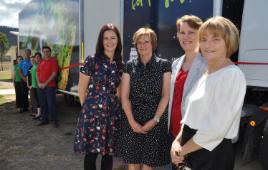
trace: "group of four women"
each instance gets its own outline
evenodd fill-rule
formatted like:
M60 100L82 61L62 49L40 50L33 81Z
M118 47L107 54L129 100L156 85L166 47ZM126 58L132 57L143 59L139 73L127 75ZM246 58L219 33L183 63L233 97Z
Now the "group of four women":
M102 154L101 170L112 170L113 160L111 156L115 155L123 159L128 165L128 170L151 170L155 167L173 163L173 169L185 164L193 170L209 170L218 169L231 170L234 166L234 154L232 150L232 140L238 133L240 114L246 89L245 77L238 67L234 65L230 59L231 55L237 50L239 39L238 30L231 21L222 17L215 17L208 19L204 24L198 17L191 15L186 15L177 20L177 38L185 54L171 64L168 60L157 57L155 53L157 46L157 36L151 28L140 28L134 33L133 43L137 50L139 57L130 59L127 63L123 64L121 55L122 45L118 29L112 24L105 25L101 28L98 38L95 55L87 57L80 73L78 89L82 110L79 116L75 136L74 151L85 153L84 170L96 170L96 159L98 154Z

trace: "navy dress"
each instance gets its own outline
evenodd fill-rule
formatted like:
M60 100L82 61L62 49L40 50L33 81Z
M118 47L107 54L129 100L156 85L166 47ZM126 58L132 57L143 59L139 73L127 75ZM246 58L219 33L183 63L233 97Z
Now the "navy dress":
M170 163L170 154L171 139L168 134L167 123L167 112L164 112L159 122L151 131L146 134L139 134L134 132L130 126L125 115L122 118L120 125L120 129L117 134L116 154L129 164L145 164L151 166L151 167L162 166ZM166 60L153 56L149 62L144 66L139 59L133 59L127 62L125 66L124 73L130 74L130 93L129 97L132 107L132 111L135 121L142 125L154 117L157 108L162 96L163 75L167 72L171 72L171 64Z
M94 57L90 56L86 58L83 68L81 66L80 72L90 77L90 82L88 88L88 93L85 101L82 107L81 113L79 114L77 126L75 133L74 150L75 152L86 153L99 153L103 155L109 154L113 154L114 150L114 145L116 126L116 122L120 116L120 103L118 98L116 95L116 90L120 83L122 72L122 70L119 70L117 65L114 60L111 64L107 57Z

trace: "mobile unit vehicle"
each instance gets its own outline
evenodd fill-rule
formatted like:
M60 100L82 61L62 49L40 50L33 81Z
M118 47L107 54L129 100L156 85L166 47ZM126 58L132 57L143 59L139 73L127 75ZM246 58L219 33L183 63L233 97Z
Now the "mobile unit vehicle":
M57 57L59 65L62 69L59 74L58 85L59 90L67 94L77 95L77 88L79 67L77 67L84 59L88 55L93 55L98 33L100 28L103 24L111 22L119 27L123 40L123 54L125 62L130 57L135 56L135 50L132 45L132 35L140 26L149 26L155 30L158 36L158 47L157 52L160 57L168 58L171 61L182 55L182 51L177 45L175 20L185 14L193 14L199 16L204 20L212 16L219 15L225 16L233 21L241 31L241 39L239 52L231 58L237 62L239 66L245 74L248 86L245 103L257 106L268 101L268 64L268 49L268 45L266 41L268 40L268 25L266 21L268 0L208 0L204 1L192 0L119 0L114 1L96 0L32 0L19 15L19 49L22 50L27 47L35 51L39 51L44 44L52 46L53 55ZM256 118L254 115L259 115L259 111L258 107L248 109L247 104L244 110L246 121L244 129L260 127L258 125L254 127L250 126L249 122ZM258 136L258 144L253 144L255 148L261 143L261 148L267 148L267 132L263 133L263 129L267 129L266 117L264 116L261 122L262 125L261 132ZM252 160L247 158L244 162ZM244 154L250 154L248 151Z

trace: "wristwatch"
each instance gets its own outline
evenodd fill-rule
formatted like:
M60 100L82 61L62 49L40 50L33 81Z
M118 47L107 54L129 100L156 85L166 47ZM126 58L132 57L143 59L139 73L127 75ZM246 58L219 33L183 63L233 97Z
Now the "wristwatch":
M155 120L158 124L160 122L160 118L158 116L154 116L153 120Z

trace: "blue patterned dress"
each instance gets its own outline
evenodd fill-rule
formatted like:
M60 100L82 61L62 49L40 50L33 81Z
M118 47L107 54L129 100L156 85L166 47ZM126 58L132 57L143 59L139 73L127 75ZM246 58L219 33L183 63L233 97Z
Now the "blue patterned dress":
M103 155L108 154L113 154L114 150L114 140L116 128L116 122L119 118L121 113L120 108L120 103L118 98L116 95L116 90L120 83L122 73L122 69L119 70L115 61L111 63L107 57L94 57L90 56L86 58L85 63L83 67L81 67L80 72L86 75L90 76L90 82L88 88L88 93L85 101L82 107L82 110L78 118L77 128L75 132L74 151L82 153L99 153Z

